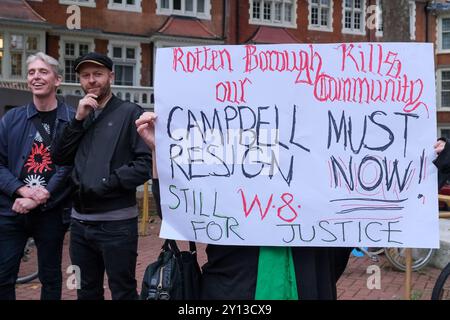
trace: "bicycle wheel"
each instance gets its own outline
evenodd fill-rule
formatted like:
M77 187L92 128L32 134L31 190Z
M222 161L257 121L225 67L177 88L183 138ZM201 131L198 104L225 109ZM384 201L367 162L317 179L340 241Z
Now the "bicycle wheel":
M450 300L450 262L441 272L437 279L435 284L433 288L431 299L434 300Z
M417 249L412 249L412 270L415 271L419 270L426 266L432 258L434 253L434 249L423 248ZM385 248L385 255L389 262L397 269L401 271L406 271L406 265L405 248Z
M37 252L33 238L29 238L25 247L23 256L21 262L19 273L18 277L16 281L17 284L23 284L32 281L38 277L38 269Z
M379 255L383 253L384 253L385 248L375 247L370 247L366 250L369 252L373 255Z

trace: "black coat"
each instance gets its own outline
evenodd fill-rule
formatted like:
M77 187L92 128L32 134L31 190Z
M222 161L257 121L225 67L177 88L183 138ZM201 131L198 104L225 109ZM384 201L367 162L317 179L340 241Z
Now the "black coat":
M259 253L259 247L243 246L230 246L208 245L206 250L208 261L202 268L203 273L202 280L202 299L239 300L251 300L255 299ZM337 298L336 284L346 267L352 248L304 247L291 247L295 270L298 295L299 299L306 300L318 299L325 300L333 300Z
M95 120L92 113L83 121L74 120L66 127L54 153L54 162L63 165L75 165L71 177L73 185L73 196L74 208L81 213L102 212L129 207L136 204L136 187L146 182L151 176L152 167L150 150L137 133L135 122L143 112L142 108L133 103L124 101L113 96Z

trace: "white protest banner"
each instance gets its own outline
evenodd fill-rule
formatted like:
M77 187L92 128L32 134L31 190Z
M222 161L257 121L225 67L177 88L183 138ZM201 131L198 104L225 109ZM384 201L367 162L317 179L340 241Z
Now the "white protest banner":
M435 81L432 44L406 43L345 43L337 44L255 45L164 48L157 51L155 82L155 111L158 116L156 131L157 148L156 153L162 203L163 220L160 237L218 244L243 245L296 246L438 247L439 242L437 196L437 171L431 161L435 158L433 147L436 137Z

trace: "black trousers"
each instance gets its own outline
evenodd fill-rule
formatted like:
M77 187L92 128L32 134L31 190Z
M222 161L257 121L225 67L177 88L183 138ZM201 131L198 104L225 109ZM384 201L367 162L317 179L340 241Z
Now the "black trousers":
M62 273L61 268L63 241L68 225L63 223L63 209L60 208L49 211L43 212L36 210L26 214L22 214L14 216L0 216L0 300L15 300L15 284L19 270L24 248L29 237L33 237L36 245L38 259L39 279L42 285L41 290L41 300L60 300L62 287Z
M138 299L137 289L137 284L135 276L137 255L138 234L137 218L129 219L130 220L98 222L83 222L72 218L71 229L70 256L73 265L80 268L81 287L77 291L78 300L104 300L104 291L103 287L105 270L107 275L109 287L110 288L113 300L134 300Z

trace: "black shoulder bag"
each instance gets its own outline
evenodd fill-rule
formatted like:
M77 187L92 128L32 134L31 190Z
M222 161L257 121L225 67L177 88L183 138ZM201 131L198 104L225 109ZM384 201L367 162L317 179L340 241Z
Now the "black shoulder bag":
M201 273L197 258L196 246L194 242L189 242L189 251L180 251L175 240L166 239L162 247L162 250L157 260L147 266L142 283L142 288L140 296L141 300L194 300L199 299L200 293L200 285Z

